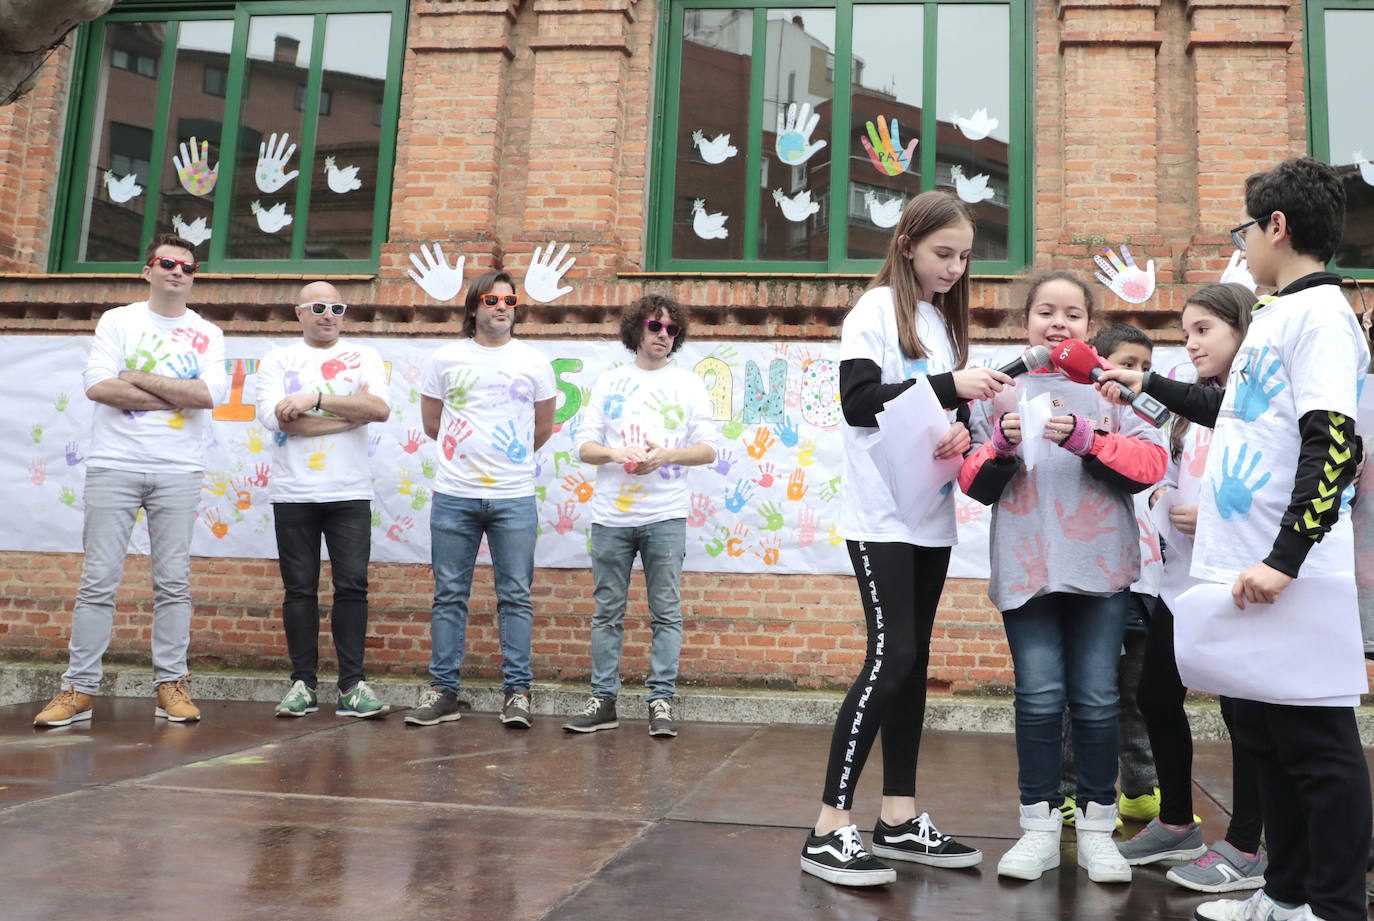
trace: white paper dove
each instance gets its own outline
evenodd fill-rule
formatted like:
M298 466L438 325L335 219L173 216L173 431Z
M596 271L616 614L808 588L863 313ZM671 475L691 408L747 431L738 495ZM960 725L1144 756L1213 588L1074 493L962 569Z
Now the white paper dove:
M965 177L961 165L951 165L951 173L959 198L968 203L977 203L994 198L994 192L988 188L989 176L985 174L977 174L971 179Z
M985 107L976 111L971 118L960 118L957 112L951 114L951 119L965 137L971 140L980 140L986 137L999 126L999 121L995 118L990 118Z
M729 216L723 213L708 214L705 210L705 199L695 199L693 205L693 229L697 236L703 239L724 239L729 235L724 225Z
M812 201L810 190L803 189L790 197L785 197L781 189L774 189L772 195L786 219L792 222L803 222L811 215L819 211L820 205Z
M356 178L360 168L352 164L340 170L333 155L325 158L325 168L329 188L335 193L342 194L361 188L362 182Z
M1368 185L1374 186L1374 164L1369 160L1364 158L1362 151L1355 151L1352 155L1352 161L1357 164L1361 178Z
M710 141L706 141L702 131L696 129L691 136L693 144L696 145L704 161L710 164L718 164L736 155L738 151L735 146L730 145L730 133L720 134Z
M870 219L876 226L883 228L890 228L897 225L906 202L900 197L881 202L872 190L865 190L864 197Z
M260 142L260 153L255 174L255 181L259 190L266 194L274 193L299 174L296 169L287 174L284 169L296 149L296 145L291 143L288 150L289 133L283 133L278 141L277 133L272 133L267 142Z
M177 214L172 217L171 222L173 228L179 237L197 246L211 237L212 231L208 228L206 218L202 216L198 218L189 225L184 222L181 215Z
M432 298L438 301L447 302L456 297L461 290L465 260L465 256L459 256L453 267L449 266L437 242L432 245L433 255L422 243L419 257L412 253L409 257L414 268L408 271L409 276Z
M275 233L293 222L293 216L286 212L286 207L284 203L278 203L269 209L263 209L258 201L254 200L250 206L251 212L256 216L257 222L261 230L266 233Z
M569 246L565 244L555 257L554 251L558 244L552 241L546 251L541 247L536 247L532 263L525 276L523 283L524 290L531 299L540 303L549 303L574 290L571 286L560 286L561 279L575 263L575 258L564 259L569 250Z
M117 203L124 203L142 194L144 188L136 183L136 174L129 174L117 180L112 171L107 170L104 174L104 180L110 199Z

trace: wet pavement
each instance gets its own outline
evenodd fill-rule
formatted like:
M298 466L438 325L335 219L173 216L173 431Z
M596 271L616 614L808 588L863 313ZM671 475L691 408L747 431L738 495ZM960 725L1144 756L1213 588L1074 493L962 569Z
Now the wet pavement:
M822 727L687 723L676 740L651 740L643 720L622 719L620 729L579 736L561 732L561 719L540 715L531 731L506 730L491 713L466 713L461 721L430 727L406 727L399 712L378 721L339 720L328 706L303 719L273 719L270 704L204 700L202 723L178 725L154 719L152 699L99 699L94 721L56 730L31 729L35 703L0 708L0 920L85 919L255 921L301 918L364 921L449 918L465 921L617 921L857 919L1141 919L1185 921L1202 897L1166 882L1163 868L1139 867L1130 886L1093 884L1077 866L1071 831L1065 834L1061 868L1030 884L998 880L995 861L1016 840L1015 750L1011 735L928 731L922 746L917 800L943 830L983 849L986 861L970 871L899 865L897 884L873 890L843 890L801 873L797 863L806 825L815 818L830 730ZM1225 743L1199 742L1195 775L1196 806L1209 841L1222 835L1230 802L1229 749ZM875 819L882 772L876 757L861 781L855 814L866 834Z

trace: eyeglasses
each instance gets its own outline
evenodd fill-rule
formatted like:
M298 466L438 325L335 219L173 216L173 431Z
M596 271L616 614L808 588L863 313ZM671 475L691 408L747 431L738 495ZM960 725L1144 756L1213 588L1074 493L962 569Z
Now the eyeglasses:
M500 295L488 293L481 296L481 303L488 307L495 307L503 301L509 307L515 308L518 304L518 296L515 294Z
M308 308L314 315L324 315L327 311L331 312L335 316L343 316L347 308L347 304L339 303L313 302L299 305L302 308Z
M199 264L195 262L188 262L174 259L167 257L153 257L148 260L146 265L151 266L156 263L164 270L170 271L180 266L185 275L193 275L199 268Z
M1255 225L1259 225L1262 227L1271 219L1268 217L1261 218L1249 221L1231 229L1230 233L1235 247L1243 253L1246 249L1245 234L1249 227Z
M681 333L681 327L675 324L665 324L656 319L650 319L645 321L645 325L649 332L656 334L661 331L665 331L670 338L675 338Z

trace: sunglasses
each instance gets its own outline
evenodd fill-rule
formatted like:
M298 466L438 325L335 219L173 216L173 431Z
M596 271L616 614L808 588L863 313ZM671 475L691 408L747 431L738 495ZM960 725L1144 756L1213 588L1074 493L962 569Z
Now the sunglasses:
M308 308L314 315L324 315L327 311L331 312L335 316L343 316L347 308L346 304L338 303L312 302L305 304L298 305L302 308Z
M155 263L163 269L170 271L180 266L185 275L193 275L199 268L199 264L194 262L187 262L174 259L167 257L154 257L149 259L146 265L151 266Z
M488 307L496 307L500 302L504 301L507 306L513 308L518 305L518 296L514 294L501 295L488 293L481 296L481 303Z
M655 334L661 331L665 331L670 338L676 338L681 331L681 327L675 324L665 324L656 319L650 319L645 321L645 325L649 332Z

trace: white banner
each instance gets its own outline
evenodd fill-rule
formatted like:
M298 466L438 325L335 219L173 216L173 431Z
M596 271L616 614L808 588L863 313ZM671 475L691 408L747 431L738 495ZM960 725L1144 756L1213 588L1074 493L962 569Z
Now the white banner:
M705 572L852 573L843 540L834 531L842 465L838 430L838 343L798 344L688 342L674 358L703 377L712 398L722 439L717 463L687 471L693 493L686 569ZM90 336L9 336L0 338L0 361L5 365L6 435L0 445L0 500L15 513L0 521L0 550L81 552L82 500L91 411L80 381ZM205 450L204 490L192 552L199 556L275 558L276 548L268 493L273 437L256 423L253 410L256 361L281 340L229 337L225 344L232 389L228 402L216 408ZM393 411L389 422L370 426L374 478L373 559L382 562L429 562L429 515L436 445L422 434L417 386L423 361L442 339L357 339L375 347L389 366ZM581 406L598 374L630 358L620 342L526 340L550 359L560 388L554 436L537 455L540 530L535 562L542 567L586 568L589 525L586 503L595 488L595 469L574 459L569 449ZM960 542L953 555L950 577L987 578L988 509L960 495L958 503ZM1023 345L974 348L973 364L999 366L1019 354ZM1155 354L1157 369L1192 371L1181 349L1158 349ZM134 552L147 552L146 526L141 517L130 544Z

